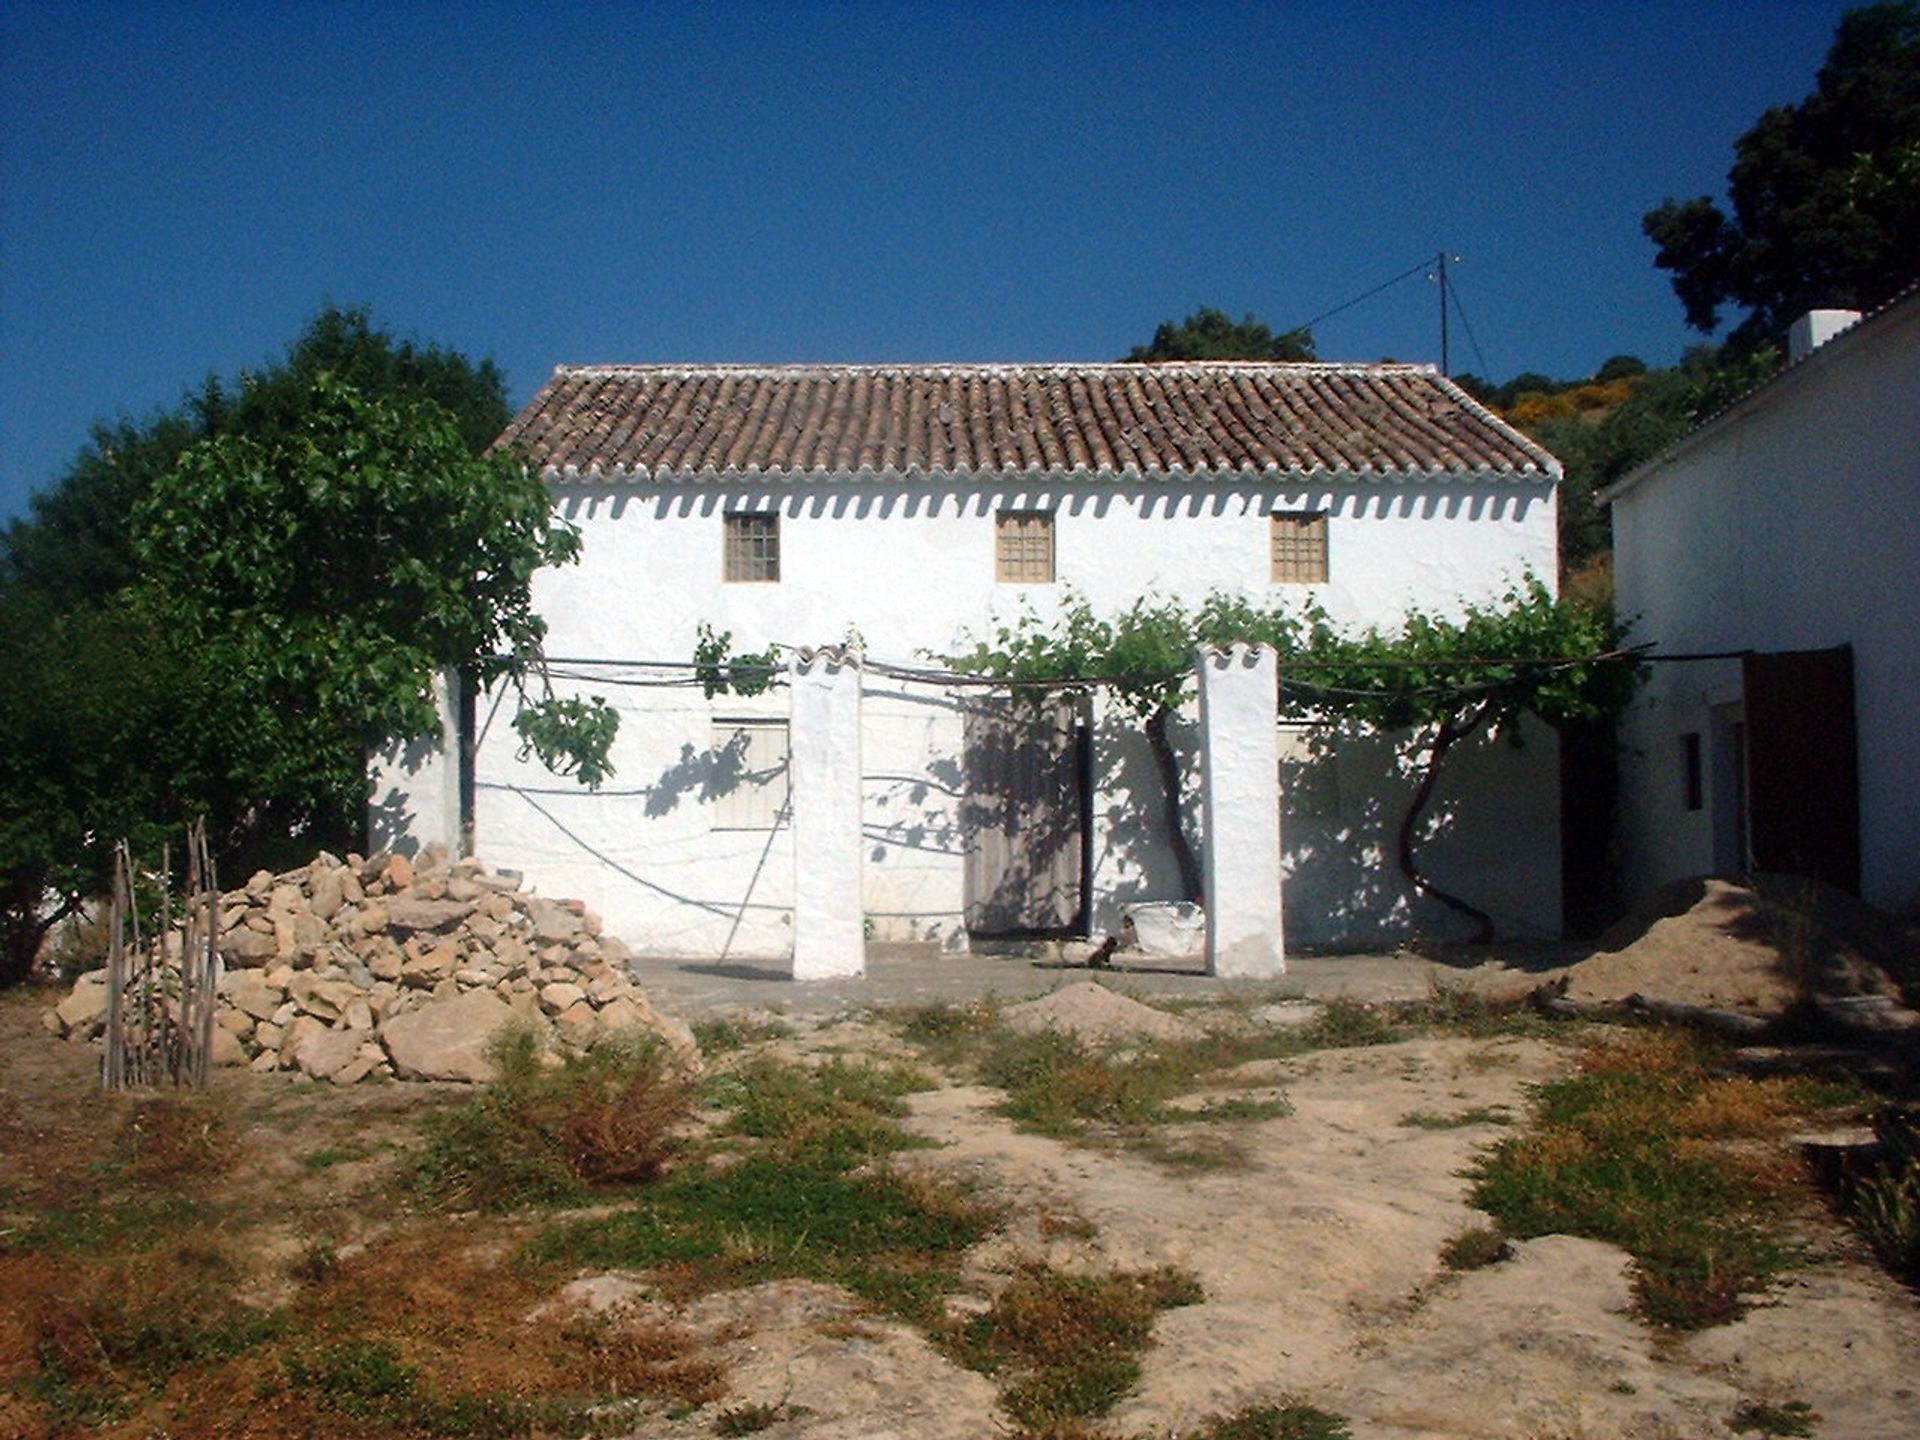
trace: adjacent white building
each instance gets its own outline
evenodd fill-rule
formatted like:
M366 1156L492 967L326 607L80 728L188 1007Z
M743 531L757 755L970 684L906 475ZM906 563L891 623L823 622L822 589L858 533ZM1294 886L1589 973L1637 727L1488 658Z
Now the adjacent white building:
M1912 599L1920 568L1920 290L1863 319L1848 312L1815 312L1796 325L1790 366L1601 496L1612 505L1617 607L1659 652L1724 658L1658 665L1623 724L1622 859L1630 895L1683 876L1758 870L1820 875L1887 909L1920 905L1920 637Z
M796 872L806 873L789 801L793 685L708 699L684 672L703 626L730 634L735 652L854 644L866 656L860 691L860 920L868 936L960 947L985 934L1113 933L1128 904L1178 895L1148 748L1131 719L1100 700L1041 714L919 674L1027 608L1048 616L1075 594L1109 615L1144 597L1246 596L1261 604L1316 600L1344 625L1393 625L1409 605L1442 612L1497 598L1526 575L1555 576L1557 462L1429 368L1396 365L1188 363L1160 365L562 367L502 437L548 478L559 513L583 532L582 561L536 578L558 688L607 697L622 713L613 780L594 794L518 758L507 700L483 695L475 706L470 816L474 849L552 893L581 897L638 951L771 959L792 954ZM1449 917L1406 893L1392 864L1392 830L1409 788L1394 737L1344 737L1296 726L1283 731L1282 890L1290 945L1363 946ZM1457 758L1427 851L1435 880L1484 904L1509 933L1555 934L1560 916L1557 749L1547 733L1523 750L1487 745ZM374 803L398 815L407 797L390 772ZM1177 735L1192 762L1194 724Z

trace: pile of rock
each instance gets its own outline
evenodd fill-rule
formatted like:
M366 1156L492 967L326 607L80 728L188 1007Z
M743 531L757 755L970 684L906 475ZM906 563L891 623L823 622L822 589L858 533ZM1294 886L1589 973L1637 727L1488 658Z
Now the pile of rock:
M467 858L452 864L432 850L414 861L400 855L317 857L309 866L277 875L263 871L221 898L219 949L223 958L213 1055L215 1064L297 1072L345 1085L373 1076L480 1081L493 1076L486 1044L496 1029L519 1019L547 1026L559 1045L582 1051L619 1032L641 1029L656 1034L691 1064L698 1051L686 1026L655 1011L628 976L629 950L577 901L548 899L520 891L520 877ZM77 1041L97 1040L105 1026L106 972L82 976L71 994L44 1017L49 1030Z

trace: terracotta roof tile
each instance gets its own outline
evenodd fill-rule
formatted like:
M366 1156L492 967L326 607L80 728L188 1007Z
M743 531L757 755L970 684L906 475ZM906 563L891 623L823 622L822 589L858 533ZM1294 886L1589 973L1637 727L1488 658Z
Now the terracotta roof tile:
M1427 366L1183 362L1168 364L673 366L562 366L498 441L560 480L648 481L671 477L1012 476L1055 470L1102 477L1454 474L1558 476L1558 463Z

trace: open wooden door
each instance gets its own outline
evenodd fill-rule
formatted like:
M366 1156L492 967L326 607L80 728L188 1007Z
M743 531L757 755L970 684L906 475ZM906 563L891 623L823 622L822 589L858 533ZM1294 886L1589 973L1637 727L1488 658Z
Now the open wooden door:
M1001 936L1080 933L1084 922L1083 871L1090 814L1084 776L1086 733L1073 706L983 699L970 702L964 735L967 796L961 810L965 840L965 918L970 933Z

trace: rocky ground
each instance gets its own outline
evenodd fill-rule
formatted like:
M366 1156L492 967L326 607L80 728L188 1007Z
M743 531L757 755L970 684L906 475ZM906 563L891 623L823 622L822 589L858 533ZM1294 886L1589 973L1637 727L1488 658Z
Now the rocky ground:
M1740 1320L1683 1336L1655 1331L1633 1313L1628 1255L1600 1242L1555 1234L1518 1244L1504 1262L1456 1273L1440 1263L1445 1242L1477 1221L1464 1172L1525 1114L1531 1087L1570 1066L1574 1044L1552 1033L1474 1038L1436 1036L1252 1062L1226 1079L1231 1092L1254 1103L1285 1097L1291 1112L1235 1125L1242 1165L1174 1170L1131 1149L1091 1147L1024 1131L997 1111L1000 1094L953 1077L911 1100L911 1127L930 1143L897 1163L965 1180L1007 1205L1008 1224L968 1255L965 1305L981 1305L1031 1262L1087 1273L1172 1266L1197 1278L1203 1299L1159 1314L1141 1378L1101 1434L1178 1437L1246 1406L1295 1397L1345 1417L1355 1439L1730 1437L1754 1417L1819 1415L1811 1434L1872 1439L1920 1435L1920 1306L1807 1189L1799 1263ZM618 1025L643 1023L685 1050L692 1035L633 987L622 948L577 907L528 895L481 867L322 857L301 872L258 876L224 897L228 964L220 1019L229 1066L215 1077L215 1097L248 1118L248 1156L223 1203L264 1218L249 1233L264 1305L316 1225L355 1245L382 1232L392 1157L419 1143L415 1117L453 1093L446 1084L337 1086L389 1076L478 1078L487 1064L477 1036L511 1016L541 1017L564 1043L587 1048ZM640 1273L586 1273L527 1309L526 1325L565 1303L684 1326L727 1375L723 1398L660 1414L637 1434L688 1437L725 1433L726 1416L755 1415L775 1437L975 1437L1007 1432L991 1378L960 1366L926 1335L830 1286L790 1279L677 1303ZM1707 881L1641 917L1558 981L1559 993L1596 1005L1653 993L1683 1005L1783 1018L1808 997L1875 996L1869 1029L1901 1024L1914 997L1909 930L1828 902L1795 908L1764 892ZM65 996L0 1002L0 1200L57 1188L61 1173L80 1174L121 1101L96 1094L99 983L88 979ZM1159 1009L1062 972L1052 993L1001 1012L1010 1029L1068 1029L1098 1040L1180 1041L1203 1031L1219 1000ZM896 1021L857 1011L799 1016L733 1009L731 1021L789 1059L909 1055ZM1317 1002L1274 994L1265 1005L1234 995L1235 1022L1285 1026L1312 1020ZM467 1259L505 1247L469 1218ZM440 1021L439 1058L408 1032Z

